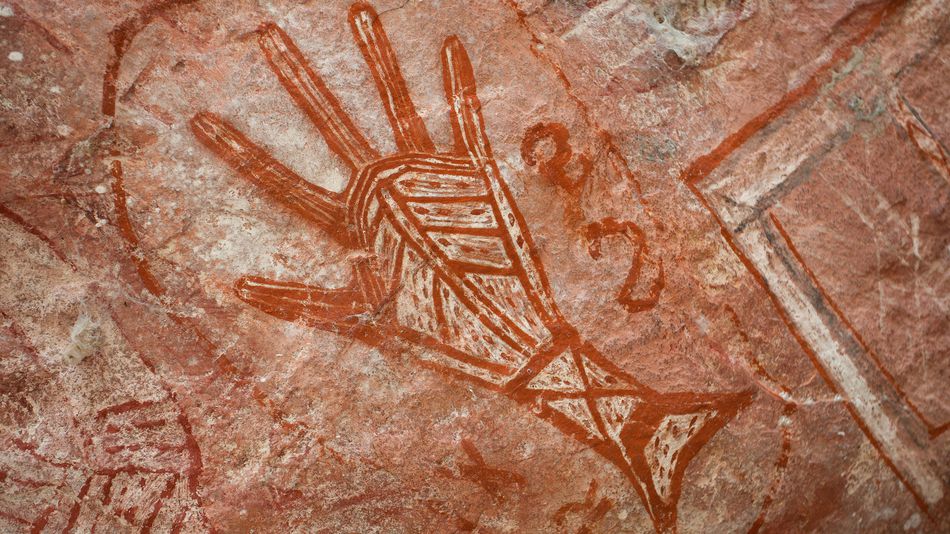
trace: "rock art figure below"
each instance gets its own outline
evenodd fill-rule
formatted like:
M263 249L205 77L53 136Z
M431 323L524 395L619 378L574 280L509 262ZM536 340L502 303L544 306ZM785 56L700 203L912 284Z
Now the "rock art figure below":
M453 35L442 46L443 83L451 111L454 148L437 150L413 104L392 48L376 13L367 5L355 4L348 15L353 34L371 70L393 131L398 152L384 157L373 148L286 33L272 23L259 29L259 45L269 65L293 99L314 123L333 152L352 170L350 182L342 193L331 192L302 179L220 117L204 111L192 118L192 129L199 140L265 194L323 229L340 243L363 254L354 263L352 283L345 288L330 289L248 276L235 283L238 297L272 316L355 337L375 345L398 338L429 348L420 357L425 364L508 396L615 464L634 485L658 531L676 530L676 507L686 466L699 449L751 399L751 394L658 393L622 371L579 335L559 311L523 218L495 162L484 129L472 66L461 42Z

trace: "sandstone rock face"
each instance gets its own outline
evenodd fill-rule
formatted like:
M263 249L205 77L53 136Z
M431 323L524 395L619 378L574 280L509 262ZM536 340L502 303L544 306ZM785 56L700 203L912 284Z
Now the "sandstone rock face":
M438 1L22 0L0 6L0 532L938 532L950 530L950 394L950 87L950 4L942 0L786 2L724 0Z

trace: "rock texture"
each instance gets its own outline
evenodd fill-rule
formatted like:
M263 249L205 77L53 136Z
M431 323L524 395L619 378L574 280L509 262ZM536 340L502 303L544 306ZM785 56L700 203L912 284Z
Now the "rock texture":
M938 532L950 530L947 493L950 476L950 117L948 106L950 4L942 0L781 2L763 0L401 1L89 0L24 0L0 5L0 532Z

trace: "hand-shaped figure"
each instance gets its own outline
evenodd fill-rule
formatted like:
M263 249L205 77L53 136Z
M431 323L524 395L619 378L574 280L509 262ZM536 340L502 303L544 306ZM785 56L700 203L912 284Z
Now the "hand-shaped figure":
M446 38L442 50L443 79L454 135L454 149L439 152L416 111L392 49L376 13L365 4L355 4L348 15L353 34L371 70L398 146L398 153L381 157L356 127L337 100L285 32L272 23L261 26L258 42L270 67L294 100L313 122L331 148L353 171L346 189L340 195L311 184L274 159L226 121L205 111L191 121L196 137L265 194L319 226L343 245L362 253L348 287L331 289L246 276L235 284L238 297L272 316L350 335L377 346L397 337L430 348L419 357L428 365L478 383L528 406L563 432L583 442L619 467L633 484L658 530L675 530L677 500L685 467L692 456L751 399L749 394L661 394L634 380L584 341L558 310L526 225L493 158L482 119L473 70L465 50L457 37Z

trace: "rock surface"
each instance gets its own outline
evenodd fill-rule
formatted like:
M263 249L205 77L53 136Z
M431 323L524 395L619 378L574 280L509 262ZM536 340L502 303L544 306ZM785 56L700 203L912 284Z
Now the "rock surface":
M947 532L950 466L950 90L950 4L942 0L785 2L725 0L573 1L510 0L337 2L198 0L0 1L0 532Z

